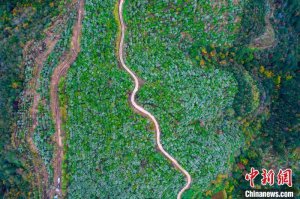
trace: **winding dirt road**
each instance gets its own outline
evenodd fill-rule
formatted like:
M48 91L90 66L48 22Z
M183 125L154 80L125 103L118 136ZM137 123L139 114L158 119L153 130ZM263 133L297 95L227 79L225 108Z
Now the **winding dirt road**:
M123 20L122 11L124 0L120 0L119 3L119 9L118 11L120 24L121 26L121 36L119 46L119 55L118 53L120 63L123 68L127 71L134 80L135 86L133 91L130 97L130 101L133 108L137 110L141 115L145 116L151 120L155 126L156 139L156 143L159 151L174 165L174 167L178 169L186 178L187 183L186 184L180 191L177 196L177 199L181 199L182 195L186 190L190 188L192 180L190 174L178 163L176 159L172 157L169 153L165 151L161 143L160 138L161 134L159 125L155 117L149 112L142 107L138 105L135 99L135 98L140 86L140 83L138 78L126 65L123 58L124 39L125 31L125 25Z
M62 196L61 187L62 166L63 150L61 120L61 115L59 106L58 93L58 87L59 81L61 77L65 76L70 66L75 60L80 50L80 46L79 42L82 25L82 21L84 9L84 0L79 0L79 7L77 16L77 20L73 27L72 41L70 50L64 59L55 69L52 76L51 81L50 91L51 109L55 123L56 132L55 134L57 145L54 164L54 183L55 191L56 195ZM50 195L52 199L54 194L54 193L52 189ZM78 1L74 0L76 3Z
M29 134L26 135L26 140L32 153L35 174L37 175L35 183L42 186L41 193L43 198L47 198L48 194L47 193L48 181L49 183L48 177L48 173L46 167L38 149L33 139L36 127L38 126L38 106L41 98L38 92L38 88L40 87L40 82L38 81L40 77L41 72L45 62L49 55L53 50L56 44L59 39L59 36L54 34L51 30L56 26L54 25L48 29L50 30L45 32L47 36L39 45L40 49L44 44L46 49L40 50L38 48L34 51L35 47L30 45L34 43L33 42L23 49L30 48L36 53L30 52L38 55L32 60L34 61L33 68L33 75L32 79L28 83L29 87L25 91L24 97L28 98L33 96L33 100L31 108L29 109L30 117L32 121L32 125L29 129ZM26 53L24 53L24 57L26 57ZM28 50L23 50L26 52Z

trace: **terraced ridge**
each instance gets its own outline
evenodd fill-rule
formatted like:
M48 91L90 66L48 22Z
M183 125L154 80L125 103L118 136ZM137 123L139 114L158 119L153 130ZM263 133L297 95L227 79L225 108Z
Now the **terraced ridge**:
M77 17L77 21L73 27L73 31L71 47L66 57L55 69L52 75L50 90L51 102L51 108L54 119L55 120L56 134L55 134L57 145L54 163L54 185L56 194L62 195L61 187L62 169L63 147L63 143L62 139L63 135L61 125L61 115L59 107L58 92L58 85L61 78L67 74L67 72L71 65L75 60L80 50L80 46L79 42L81 29L81 25L83 16L84 6L84 0L80 0L79 3L78 13ZM51 199L53 196L55 192L51 191Z

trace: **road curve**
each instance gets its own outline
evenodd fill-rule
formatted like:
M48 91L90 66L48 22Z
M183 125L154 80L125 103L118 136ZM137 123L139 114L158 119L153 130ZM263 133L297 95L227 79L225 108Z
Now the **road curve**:
M84 0L72 0L75 4L79 3L78 7L77 20L73 26L73 30L72 37L71 46L68 53L66 55L56 68L55 68L51 78L50 91L50 96L51 110L55 123L55 137L57 145L53 163L54 171L53 175L54 181L53 185L54 185L55 190L52 189L50 192L50 198L54 198L54 195L63 197L62 196L61 180L62 176L62 161L64 153L63 152L63 145L62 138L63 134L61 126L62 125L60 109L59 105L58 88L59 82L61 78L66 75L68 70L73 62L75 61L80 50L80 37L82 26L82 21L84 13Z
M192 181L190 174L178 163L176 159L172 157L169 153L165 151L161 143L160 138L161 134L159 125L155 117L149 112L142 107L138 105L135 99L136 94L138 91L140 86L138 78L126 65L123 58L124 37L125 33L125 26L122 14L122 12L124 0L119 0L119 8L118 12L120 24L121 26L121 36L119 46L119 55L118 53L120 63L123 68L127 71L134 80L135 86L130 98L131 105L139 112L147 117L154 123L155 127L156 139L156 143L159 151L170 161L171 161L174 166L185 176L186 180L186 184L179 192L177 196L177 199L181 199L182 194L188 189L189 189Z

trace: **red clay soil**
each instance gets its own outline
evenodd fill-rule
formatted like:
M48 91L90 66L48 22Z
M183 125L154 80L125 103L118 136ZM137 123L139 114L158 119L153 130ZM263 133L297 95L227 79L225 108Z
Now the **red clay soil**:
M34 67L33 78L29 81L28 86L29 84L27 91L26 89L24 97L31 96L33 97L33 101L32 106L29 111L31 118L33 122L29 130L29 134L26 136L26 140L29 146L29 148L32 153L34 164L34 169L36 177L36 181L34 183L37 187L41 187L42 197L47 197L48 177L48 173L41 157L39 153L38 149L34 143L33 138L34 131L38 124L37 115L38 109L38 105L40 100L40 96L37 91L40 85L38 80L40 76L41 71L43 67L43 63L45 62L49 55L53 50L56 44L59 39L59 36L54 34L51 30L58 24L54 24L45 32L47 37L44 41L42 41L38 48L32 50L35 56L36 54L36 58L34 58ZM23 52L25 57L28 49L33 48L33 41L30 41L24 48ZM45 46L44 50L37 49L42 47L41 46Z
M31 111L31 117L33 122L32 126L30 130L30 135L28 140L27 140L30 146L32 151L36 154L39 154L38 150L36 146L33 141L33 136L32 136L38 124L37 116L38 108L40 97L39 93L37 93L37 89L39 88L39 83L40 82L36 81L35 88L33 92L33 103L30 113ZM43 63L47 58L54 48L54 47L58 40L58 37L55 37L54 40L49 40L49 43L48 41L48 37L45 42L48 47L49 48L36 59L36 63L38 64L38 75L36 79L37 80L40 76L41 68L42 70ZM40 184L41 185L42 183L43 191L43 196L47 195L46 190L47 190L48 182L48 173L44 164L40 156L38 156L40 166L37 168L35 165L35 169L36 173L41 172L43 180Z
M56 195L61 197L62 195L61 187L62 167L63 151L63 147L62 138L63 134L61 126L62 123L61 118L60 108L58 98L58 85L61 78L66 75L68 70L70 66L75 60L80 50L80 46L79 42L81 31L82 25L82 21L84 9L84 0L80 0L79 5L77 20L73 27L73 32L71 44L71 47L68 53L63 60L55 69L52 76L51 81L50 93L51 109L53 117L55 121L55 126L56 130L55 134L55 138L57 146L55 152L53 165L54 169L54 186L55 190L50 190L50 198L52 198Z

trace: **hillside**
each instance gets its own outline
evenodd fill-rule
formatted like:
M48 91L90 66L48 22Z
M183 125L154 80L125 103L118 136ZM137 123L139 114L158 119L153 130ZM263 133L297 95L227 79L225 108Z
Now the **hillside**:
M6 198L198 198L241 198L250 187L245 175L252 169L293 169L293 186L260 186L260 177L255 179L256 189L273 189L293 192L295 196L299 195L299 119L299 2L295 0L283 1L270 0L192 1L102 0L30 1L1 1L0 24L1 29L0 70L1 116L0 157L0 195Z

